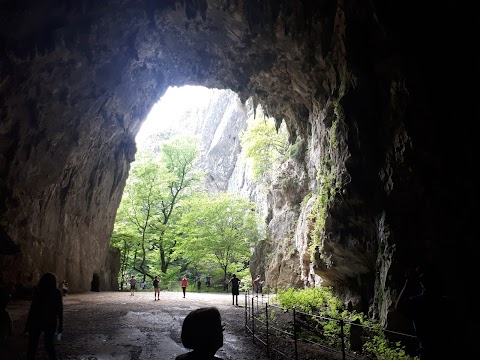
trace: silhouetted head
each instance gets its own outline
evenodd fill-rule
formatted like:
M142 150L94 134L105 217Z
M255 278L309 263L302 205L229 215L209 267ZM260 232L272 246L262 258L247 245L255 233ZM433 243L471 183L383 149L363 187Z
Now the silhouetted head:
M439 284L438 283L438 279L440 278L439 274L435 277L430 269L418 268L417 271L419 281L422 287L431 291L437 290Z
M223 346L223 328L221 322L221 316L217 308L213 307L209 307L205 308L201 308L191 311L184 320L182 327L181 337L182 343L186 348L191 349L208 356L214 356L217 350Z
M46 272L48 273L43 274L39 281L38 285L38 289L41 291L53 289L57 289L57 279L56 275L50 272Z
M235 278L236 278L236 274L233 274L232 277Z

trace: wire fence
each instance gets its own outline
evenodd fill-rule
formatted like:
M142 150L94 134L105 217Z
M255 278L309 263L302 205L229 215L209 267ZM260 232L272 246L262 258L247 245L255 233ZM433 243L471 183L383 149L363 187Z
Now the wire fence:
M288 359L301 360L318 359L318 353L330 353L328 358L343 359L349 358L360 359L367 359L366 354L362 354L363 341L368 338L372 338L381 331L389 337L392 343L399 341L403 344L415 344L415 336L392 331L384 330L342 320L305 313L294 309L288 309L271 303L271 295L253 294L248 291L245 295L245 329L247 333L251 334L253 343L260 343L265 346L267 356L271 359Z

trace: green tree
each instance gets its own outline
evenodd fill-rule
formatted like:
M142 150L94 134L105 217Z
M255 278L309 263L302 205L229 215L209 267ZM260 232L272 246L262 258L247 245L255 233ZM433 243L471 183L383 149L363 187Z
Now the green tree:
M253 177L256 181L264 174L273 168L275 164L278 164L286 158L290 147L288 140L288 133L284 126L277 129L273 118L266 118L261 110L258 110L256 119L250 120L246 130L242 133L241 138L244 157L252 160Z
M158 249L162 272L166 273L176 243L177 229L177 221L170 221L180 217L181 207L179 206L182 200L186 199L194 193L201 177L194 167L195 162L200 152L200 147L197 139L190 137L181 137L164 143L162 147L161 158L161 163L165 166L166 172L165 177L163 180L164 186L162 189L160 201L157 208L156 219L152 226L156 233L155 239L153 243L155 248Z
M202 194L191 198L184 204L185 207L182 218L183 237L179 240L175 256L184 258L198 266L199 262L203 263L214 262L221 268L225 278L229 272L242 270L246 265L251 255L251 250L257 241L265 237L265 225L255 210L255 204L245 199L226 193L213 195Z
M140 241L138 232L124 222L120 220L120 217L117 212L117 220L111 237L110 246L120 249L121 256L120 261L120 266L119 279L120 287L123 291L125 281L129 275L128 270L134 268L133 258L132 254L136 251L136 248Z
M151 278L155 277L151 271L161 271L166 274L170 261L170 256L174 249L176 232L174 219L182 208L178 206L184 197L182 193L189 194L186 190L198 182L199 178L193 167L195 161L199 153L198 141L191 138L179 138L162 143L160 154L155 154L150 151L138 152L136 161L132 165L116 219L112 241L112 245L120 247L124 258L128 252L132 270L133 269Z

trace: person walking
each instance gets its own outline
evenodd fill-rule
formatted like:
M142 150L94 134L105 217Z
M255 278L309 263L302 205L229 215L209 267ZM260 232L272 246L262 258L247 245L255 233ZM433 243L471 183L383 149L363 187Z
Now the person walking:
M186 276L187 275L184 275L181 281L181 285L183 294L183 298L185 298L187 286L188 286L188 280Z
M47 271L40 279L34 293L31 305L29 310L24 332L28 335L28 341L27 360L34 360L36 353L40 336L43 332L44 345L49 360L55 360L57 356L54 344L54 337L56 330L60 336L63 330L63 296L61 290L57 288L57 278L55 274Z
M201 289L201 277L199 274L197 277L197 290L200 291Z
M261 276L259 273L256 278L253 280L252 284L257 297L259 293L262 293L262 287L263 281L261 280Z
M232 305L234 305L238 306L239 285L241 281L240 279L236 277L236 274L233 274L232 277L229 282L233 285L231 286L232 298Z
M160 280L158 276L155 276L153 283L154 291L155 300L159 300L160 292Z
M136 286L137 282L135 278L135 275L131 275L130 284L130 288L131 296L134 296L135 294Z

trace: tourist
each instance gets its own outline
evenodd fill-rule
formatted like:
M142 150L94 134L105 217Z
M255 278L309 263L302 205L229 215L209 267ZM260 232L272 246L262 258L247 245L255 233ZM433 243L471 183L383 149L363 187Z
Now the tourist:
M181 281L181 285L183 294L183 298L185 298L187 286L188 286L188 280L186 276L187 275L184 275Z
M57 287L57 279L54 273L46 272L40 279L35 289L31 305L29 311L25 328L25 333L28 334L28 342L27 359L31 360L35 359L39 339L41 334L43 333L45 352L46 350L49 360L56 360L56 353L54 345L54 337L56 330L60 335L63 330L63 297L62 293Z
M191 311L186 317L183 322L181 333L181 339L184 347L193 351L177 356L174 360L222 360L214 355L223 345L223 327L221 323L221 316L218 309L214 307L208 307L206 308L201 308Z
M235 305L235 302L238 307L239 284L241 282L239 278L238 279L234 273L232 276L232 277L229 282L232 284L232 288L231 286L232 292L232 305Z
M158 276L155 276L153 283L154 291L155 300L159 300L160 292L160 280Z

